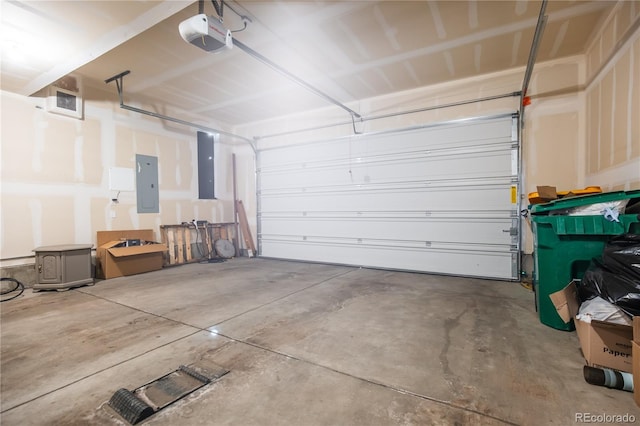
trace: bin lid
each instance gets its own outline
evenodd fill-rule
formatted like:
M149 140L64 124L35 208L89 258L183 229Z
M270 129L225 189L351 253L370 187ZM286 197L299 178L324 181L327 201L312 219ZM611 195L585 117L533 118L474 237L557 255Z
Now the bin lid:
M593 204L618 201L627 199L640 198L640 190L634 190L630 191L619 191L584 195L554 200L547 203L533 205L531 209L531 214L545 214L551 211L584 206Z

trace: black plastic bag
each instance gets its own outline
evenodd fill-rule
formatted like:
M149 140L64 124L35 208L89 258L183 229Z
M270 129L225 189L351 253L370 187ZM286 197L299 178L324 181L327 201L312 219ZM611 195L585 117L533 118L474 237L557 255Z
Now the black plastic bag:
M602 260L593 258L579 286L579 296L582 301L598 296L618 306L629 315L640 315L640 234L624 234L613 238L608 242L603 251Z
M640 234L622 234L611 239L606 245L602 255L603 263L613 270L626 275L632 278L640 279Z

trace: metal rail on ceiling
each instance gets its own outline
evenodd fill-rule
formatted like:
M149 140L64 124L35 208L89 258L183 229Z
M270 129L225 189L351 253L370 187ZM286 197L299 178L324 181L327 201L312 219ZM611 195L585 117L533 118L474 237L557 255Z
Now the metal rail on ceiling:
M285 69L267 58L254 50L237 39L233 39L233 44L248 54L287 78L291 80L309 91L346 111L351 115L352 119L361 119L360 114L346 106L337 100L318 89Z
M397 134L422 129L432 128L457 124L473 121L490 120L507 117L518 118L520 114L516 111L512 112L507 112L490 115L451 119L450 120L418 124L400 128L394 128L372 131L360 134L358 136L375 136L389 134ZM344 135L342 136L334 136L298 143L300 142L293 142L297 144L310 144L327 141L338 141L340 140L349 141L354 135ZM277 150L285 147L289 147L291 145L278 145L268 148L258 149L258 152ZM347 121L343 124L349 124Z
M458 106L500 99L510 97L516 97L521 96L521 92L511 92L509 93L485 97L471 100L467 100L427 107L426 107L374 116L365 117L361 117L359 121L363 122L381 119L410 114ZM314 127L298 129L285 132L271 134L260 136L253 138L257 141L258 140L294 134L334 127L353 124L351 120Z
M229 132L180 119L135 107L124 104L123 93L124 90L123 81L124 76L130 74L130 70L128 70L109 78L104 82L107 84L115 80L119 98L120 106L123 109L147 115L164 120L173 122L207 132L212 133L216 133L234 138L239 139L249 144L255 153L256 148L254 140L250 139L246 137Z

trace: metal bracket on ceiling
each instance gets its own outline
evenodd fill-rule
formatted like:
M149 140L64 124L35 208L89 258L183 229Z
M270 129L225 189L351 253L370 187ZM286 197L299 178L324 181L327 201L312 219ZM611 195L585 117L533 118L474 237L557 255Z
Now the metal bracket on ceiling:
M169 116L131 106L124 104L123 93L123 77L130 74L130 70L128 70L109 78L104 82L107 84L115 80L118 93L120 105L121 108L127 110L147 115L164 120L173 122L197 129L209 133L215 133L228 136L234 138L239 139L249 144L255 154L256 148L254 141L246 137L232 133L217 129Z
M353 114L351 114L351 117L353 129L354 134L362 134L362 131L358 131L356 128L356 116ZM359 122L362 123L364 122L363 117L358 115Z
M223 20L224 4L224 0L220 0L219 4L217 0L210 0L213 5L215 10L218 15L220 22L224 21ZM204 0L198 0L198 13L200 14L204 14Z
M219 17L220 22L224 21L223 20L224 4L224 0L220 0L219 4L217 0L211 0L215 10Z
M121 107L124 103L123 102L123 77L129 74L130 74L130 70L126 70L126 71L111 77L109 79L105 80L106 85L107 84L113 81L116 81L116 85L119 97L120 105Z

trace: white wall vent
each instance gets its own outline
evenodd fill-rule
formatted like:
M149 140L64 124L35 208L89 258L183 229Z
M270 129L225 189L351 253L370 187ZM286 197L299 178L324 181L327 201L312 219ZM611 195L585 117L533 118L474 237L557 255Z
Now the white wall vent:
M66 76L52 84L47 88L46 109L49 112L63 115L79 119L83 119L83 101L81 87L79 79L73 76Z

